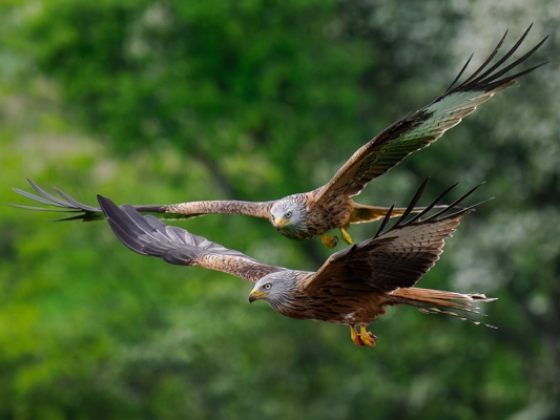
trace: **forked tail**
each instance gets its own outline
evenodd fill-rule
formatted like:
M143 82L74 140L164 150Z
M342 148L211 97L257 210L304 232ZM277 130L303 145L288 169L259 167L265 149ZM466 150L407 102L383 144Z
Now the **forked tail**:
M481 315L480 309L475 305L480 302L484 303L496 300L498 298L488 298L483 294L464 294L452 292L412 287L398 289L391 294L396 300L395 304L405 304L413 306L423 313L434 314L443 314L453 316L463 320L467 320L477 325L482 324L490 328L498 328L494 326L471 317L471 313ZM463 313L457 313L453 311L460 311Z

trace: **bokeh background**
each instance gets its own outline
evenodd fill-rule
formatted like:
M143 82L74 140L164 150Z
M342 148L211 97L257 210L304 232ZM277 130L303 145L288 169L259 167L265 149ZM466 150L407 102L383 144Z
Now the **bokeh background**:
M55 186L91 205L99 192L120 203L157 204L206 199L265 200L312 189L324 184L354 151L395 119L430 102L448 85L472 52L478 65L509 27L506 49L534 22L524 51L548 34L550 38L530 63L551 62L523 79L520 84L499 94L428 149L416 153L392 171L370 184L357 200L363 203L404 205L427 175L433 176L426 202L452 183L460 182L456 195L486 180L471 202L496 197L462 222L437 266L419 284L424 287L467 292L482 292L500 299L484 308L498 331L440 316L424 315L409 307L394 308L371 328L379 338L377 348L358 348L350 341L348 327L282 318L265 304L248 305L249 283L223 274L175 266L128 252L113 236L106 223L49 223L57 216L0 206L0 417L4 419L238 419L555 419L560 417L560 129L558 31L560 4L554 0L475 1L309 0L164 1L142 0L5 0L0 3L0 201L31 204L10 190L12 186L29 190L25 176L48 188ZM329 254L318 239L299 244L275 233L266 220L214 215L173 223L266 262L299 269L316 270ZM376 225L361 225L349 230L357 241L375 234Z

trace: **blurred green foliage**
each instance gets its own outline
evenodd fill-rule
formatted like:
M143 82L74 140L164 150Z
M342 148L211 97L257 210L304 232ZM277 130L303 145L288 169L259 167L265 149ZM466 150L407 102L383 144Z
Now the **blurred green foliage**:
M549 32L552 36L534 60L552 62L523 79L519 87L500 94L427 150L417 153L366 189L358 202L403 205L425 176L432 175L431 195L460 180L460 192L486 179L477 197L497 196L462 224L437 266L420 282L423 287L486 293L501 299L485 308L499 330L490 330L449 319L423 315L411 308L395 308L372 328L380 339L375 350L354 347L346 327L282 318L265 305L247 305L248 284L220 273L173 266L128 252L112 235L105 223L45 223L57 217L3 207L0 211L0 419L149 418L339 419L343 418L552 419L560 416L560 242L558 235L560 194L558 72L556 24L560 10L554 1L512 3L486 2L298 0L294 1L251 0L206 2L87 0L10 0L0 4L0 152L2 201L30 204L9 191L11 187L26 188L25 175L46 187L53 185L92 205L96 192L132 204L167 203L201 199L271 199L321 186L354 151L396 118L429 102L447 86L471 51L480 62L509 26L512 43L532 20L536 24L526 44L531 46ZM315 269L330 255L317 241L294 242L275 234L266 221L234 216L207 216L176 224L263 261L292 268ZM355 240L372 236L377 226L352 227Z

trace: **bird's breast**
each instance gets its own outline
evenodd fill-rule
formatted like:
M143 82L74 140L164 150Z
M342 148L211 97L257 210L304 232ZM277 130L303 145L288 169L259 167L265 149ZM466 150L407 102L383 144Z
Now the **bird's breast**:
M352 211L352 201L347 197L342 196L330 199L327 203L319 205L310 205L307 220L307 226L310 236L317 236L329 230L342 227L347 227L349 224Z
M313 299L313 319L336 323L351 325L368 324L373 322L381 315L385 313L384 305L388 303L384 294L359 291L355 293L351 291L346 292L336 291L331 293L322 293L317 298Z

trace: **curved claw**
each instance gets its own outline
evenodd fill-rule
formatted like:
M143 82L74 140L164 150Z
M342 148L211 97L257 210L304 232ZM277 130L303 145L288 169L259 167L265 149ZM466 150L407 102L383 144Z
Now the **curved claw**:
M360 346L364 346L375 347L377 338L374 334L366 330L366 328L360 325L360 333L358 334L354 326L350 326L351 330L351 338L356 345Z
M363 345L368 346L375 347L377 338L374 334L368 331L367 331L365 327L361 326L360 329L360 334L359 336L363 344Z
M324 232L322 235L321 233L321 238L322 242L327 248L331 249L335 247L337 245L338 241L338 237L336 236L327 236Z

